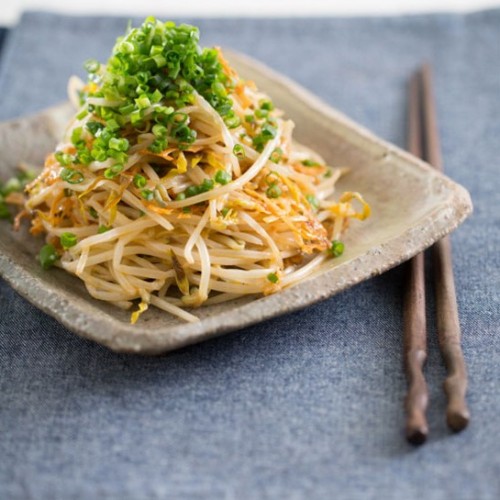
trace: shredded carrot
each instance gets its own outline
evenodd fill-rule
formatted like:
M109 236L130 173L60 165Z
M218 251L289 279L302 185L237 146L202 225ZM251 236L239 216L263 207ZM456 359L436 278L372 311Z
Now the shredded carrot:
M246 87L246 86L243 82L239 82L236 86L235 88L235 92L238 96L241 102L243 109L246 109L251 106L252 102L246 95L245 91Z

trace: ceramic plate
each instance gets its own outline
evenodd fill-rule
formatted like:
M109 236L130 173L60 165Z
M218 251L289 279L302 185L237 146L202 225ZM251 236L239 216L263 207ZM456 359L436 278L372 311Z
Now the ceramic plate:
M36 258L43 240L31 237L25 229L17 233L13 232L8 221L0 221L0 273L20 294L74 332L117 351L158 354L238 329L272 317L302 308L326 298L403 262L457 227L471 211L472 205L467 191L423 162L377 137L319 100L301 87L264 66L242 55L229 54L229 58L241 75L255 81L296 123L295 137L324 156L330 165L349 165L352 171L340 180L337 191L350 190L361 192L372 208L372 217L366 221L353 223L345 238L346 251L342 257L330 260L314 277L282 292L265 297L250 297L223 304L203 307L195 311L202 321L188 324L152 307L134 327L129 323L130 313L91 298L80 280L59 269L43 272ZM0 124L0 177L4 180L12 175L20 161L43 165L44 156L52 150L71 112L69 105L65 104L36 115ZM23 141L29 135L30 143Z

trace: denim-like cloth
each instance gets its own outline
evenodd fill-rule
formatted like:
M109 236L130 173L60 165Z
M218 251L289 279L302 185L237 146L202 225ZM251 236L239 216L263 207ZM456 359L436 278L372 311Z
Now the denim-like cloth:
M286 316L156 359L119 355L79 338L22 299L2 281L0 287L0 499L161 498L212 499L308 498L385 499L500 499L500 146L500 10L468 15L439 15L393 18L254 20L189 20L201 26L203 44L218 44L246 52L292 77L335 106L389 140L404 146L406 86L410 72L424 59L431 61L435 69L438 112L447 172L471 191L476 213L453 234L455 272L465 356L470 372L469 404L472 414L472 425L458 436L448 432L444 420L445 400L441 387L445 373L437 345L434 321L429 322L429 356L426 373L430 388L430 437L426 446L416 449L405 443L403 402L406 386L402 368L402 302L404 269L395 269L304 311ZM0 86L0 115L2 119L37 110L65 99L66 79L73 73L82 74L81 63L89 57L106 58L115 37L125 30L125 18L76 18L28 12L9 36L2 63ZM429 319L435 313L431 284L429 280Z

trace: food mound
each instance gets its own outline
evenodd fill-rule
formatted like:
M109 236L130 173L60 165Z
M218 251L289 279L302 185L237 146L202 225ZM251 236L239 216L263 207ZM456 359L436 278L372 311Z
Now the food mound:
M73 77L70 82L70 94L77 110L56 150L46 158L42 173L27 186L23 210L18 217L30 217L32 234L45 234L47 243L39 253L42 267L58 266L82 279L91 296L131 310L133 324L150 304L190 322L198 319L188 308L230 300L247 294L270 294L295 284L316 272L323 261L343 254L342 236L352 218L363 219L369 215L369 207L358 193L348 191L333 199L335 183L347 169L330 167L318 154L292 140L293 124L253 82L241 79L218 48L200 48L198 28L147 18L139 28L131 28L118 40L106 65L90 59L85 66L89 76L86 84Z

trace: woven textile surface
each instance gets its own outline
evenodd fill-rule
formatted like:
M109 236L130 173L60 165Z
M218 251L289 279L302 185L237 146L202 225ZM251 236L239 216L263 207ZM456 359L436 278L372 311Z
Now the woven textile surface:
M203 44L226 46L251 55L301 83L335 107L387 139L404 147L406 128L406 83L411 72L425 59L433 63L444 160L447 173L470 190L476 212L453 234L454 264L465 357L471 374L468 399L472 415L471 427L459 435L450 434L444 422L445 400L441 387L445 372L439 352L433 320L429 320L429 356L425 372L430 387L429 442L418 450L405 443L403 403L406 387L402 366L402 300L404 268L394 269L313 307L155 359L120 355L76 336L25 301L4 282L0 280L0 499L172 498L201 499L319 498L374 499L492 499L500 497L500 453L498 443L500 400L500 10L467 15L437 15L394 18L238 20L182 20L200 25ZM89 57L105 59L113 42L128 24L125 18L80 18L28 12L6 37L0 67L0 120L27 114L64 100L68 76L82 73L82 62ZM429 281L429 319L434 315L432 288Z

